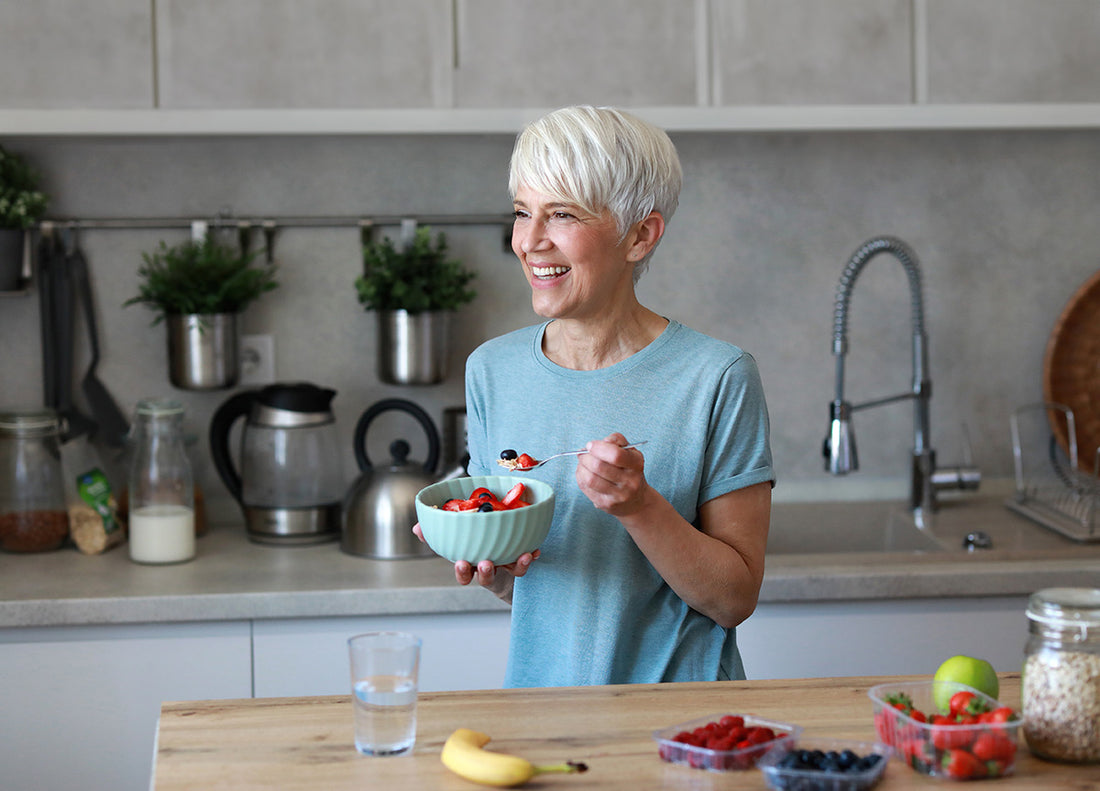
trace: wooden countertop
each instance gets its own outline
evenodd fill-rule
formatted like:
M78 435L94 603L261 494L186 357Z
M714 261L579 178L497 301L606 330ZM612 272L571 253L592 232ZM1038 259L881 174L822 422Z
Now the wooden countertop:
M478 787L446 770L438 758L444 740L457 727L469 727L494 737L489 747L523 756L539 764L579 759L590 766L584 775L536 777L529 788L591 789L633 791L641 789L766 789L760 771L712 773L660 761L651 734L654 730L718 712L750 713L803 726L805 734L875 740L868 687L891 678L852 677L840 678L424 693L420 696L417 743L412 753L398 757L361 757L353 747L351 698L344 696L167 703L162 706L154 774L156 791L271 789L431 789L467 791ZM1017 790L1043 791L1100 789L1100 767L1053 764L1035 759L1022 745L1014 775L994 781L997 791ZM877 789L930 789L937 784L894 759ZM1019 674L1003 674L1001 700L1018 707L1020 696Z

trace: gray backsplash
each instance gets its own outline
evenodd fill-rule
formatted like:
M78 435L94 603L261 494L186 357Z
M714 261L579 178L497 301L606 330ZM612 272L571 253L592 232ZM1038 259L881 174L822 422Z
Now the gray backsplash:
M847 258L862 241L879 233L900 236L915 249L923 270L932 381L932 441L942 463L959 462L963 453L959 427L967 423L976 462L989 480L1012 476L1009 416L1014 407L1040 399L1043 354L1052 326L1068 298L1099 265L1100 134L1093 132L696 133L675 135L685 167L685 187L678 213L640 289L643 302L663 314L742 346L757 357L767 390L780 483L776 497L846 496L869 489L893 496L905 490L913 408L906 402L857 415L863 471L839 481L822 472L821 449L833 387L831 328L834 290ZM244 218L291 216L506 213L510 209L505 183L511 136L5 139L6 148L28 154L45 173L54 217L210 217L224 210ZM361 411L383 397L410 397L440 420L444 408L463 403L462 361L479 341L536 320L514 258L502 249L500 226L447 228L451 248L479 270L477 301L459 313L448 381L419 388L382 385L375 374L374 322L357 304L352 283L359 270L358 231L352 226L334 229L287 228L275 238L281 286L245 312L244 332L274 334L278 379L310 381L337 389L335 409L346 442L345 475L355 477L350 435ZM99 373L127 412L141 395L174 393L186 403L190 425L200 436L195 462L215 519L237 518L209 459L205 436L211 413L230 394L173 391L167 380L165 331L142 306L121 307L136 291L141 251L185 237L186 231L88 230L79 233L94 279L103 353ZM874 261L860 278L851 303L848 391L855 402L904 391L910 380L908 292L902 268L885 256ZM0 299L0 405L38 404L42 397L38 305L35 294ZM372 459L396 436L409 438L417 459L427 452L416 425L396 414L372 428ZM77 382L86 367L87 347L79 347Z

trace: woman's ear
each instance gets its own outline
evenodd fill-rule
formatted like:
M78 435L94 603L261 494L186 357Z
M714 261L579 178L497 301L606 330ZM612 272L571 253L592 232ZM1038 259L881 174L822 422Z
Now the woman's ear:
M632 230L630 241L630 246L627 252L627 260L634 262L639 261L646 257L657 245L663 236L665 228L665 222L663 216L658 211L651 211L647 217L636 223Z

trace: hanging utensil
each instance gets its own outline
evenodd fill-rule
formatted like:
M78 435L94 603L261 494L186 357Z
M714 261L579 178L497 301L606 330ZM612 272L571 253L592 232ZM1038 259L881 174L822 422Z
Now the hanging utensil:
M97 325L86 257L74 238L72 248L67 257L73 279L85 319L91 356L90 363L82 382L82 389L98 428L97 436L112 447L124 447L129 430L129 422L104 384L98 377L96 371L100 358Z
M53 273L53 261L57 252L52 223L43 223L39 242L37 283L39 291L39 298L43 383L43 402L45 406L57 407L56 359L55 355L56 341L56 329L53 319L54 312Z
M53 321L56 329L55 342L56 368L56 408L63 422L63 441L67 442L76 437L93 433L97 427L95 422L77 409L72 400L73 353L75 337L74 314L75 310L74 287L68 249L62 249L53 259L54 290ZM68 234L64 234L62 248L68 248Z

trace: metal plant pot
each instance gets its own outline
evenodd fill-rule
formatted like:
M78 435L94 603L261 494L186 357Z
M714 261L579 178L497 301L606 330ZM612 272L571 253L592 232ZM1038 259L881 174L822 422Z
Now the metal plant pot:
M406 385L424 385L441 383L446 377L448 349L447 342L451 313L446 311L411 314L403 310L378 312L379 328L378 365L379 377L384 383Z
M238 382L240 369L239 362L239 341L237 313L200 315L192 314L167 316L169 369L171 384L177 388L189 390L205 390L230 388Z

